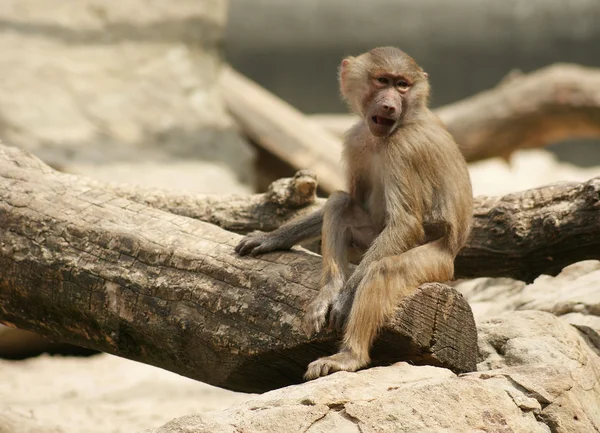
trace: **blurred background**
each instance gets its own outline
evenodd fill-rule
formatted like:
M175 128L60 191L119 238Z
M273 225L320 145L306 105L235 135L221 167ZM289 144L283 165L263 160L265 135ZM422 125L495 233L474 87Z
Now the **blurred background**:
M557 62L569 62L600 67L600 6L596 0L509 0L500 2L492 0L456 0L449 2L438 0L405 1L391 0L361 1L329 0L305 0L298 2L283 0L230 0L230 10L225 37L225 55L232 65L302 111L308 113L346 111L340 102L335 82L338 64L344 56L359 54L377 46L394 45L409 53L430 75L433 91L433 106L443 105L493 87L512 69L528 72Z
M528 71L563 62L600 68L600 2L596 0L419 0L349 0L175 0L3 0L0 4L0 134L2 143L27 149L58 170L104 180L201 193L248 193L264 189L275 173L293 174L293 168L267 154L247 138L228 112L218 81L225 62L306 114L346 112L337 92L337 68L343 56L359 54L376 46L397 45L415 58L430 73L435 108L492 88L513 70ZM225 407L251 397L217 389L158 369L102 354L90 357L64 358L40 353L90 353L52 343L31 334L0 327L0 430L0 432L128 432L155 427L177 416ZM509 161L495 157L469 166L477 194L501 194L561 180L585 180L600 174L600 141L592 139L557 142L546 148L516 152Z
M409 53L429 74L432 87L432 107L441 106L491 88L513 70L528 72L556 63L571 63L600 67L600 3L594 0L511 0L499 2L492 0L457 0L450 2L435 0L414 1L380 0L373 1L313 0L294 2L283 0L230 0L231 5L225 40L225 55L233 66L305 113L345 112L346 108L341 102L336 84L337 67L343 57L362 53L376 46L394 45ZM570 140L568 145L555 145L548 148L561 159L582 166L600 165L600 151L596 140Z

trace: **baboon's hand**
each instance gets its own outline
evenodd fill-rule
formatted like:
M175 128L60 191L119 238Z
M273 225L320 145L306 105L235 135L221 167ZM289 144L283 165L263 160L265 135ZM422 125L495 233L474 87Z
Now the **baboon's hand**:
M303 317L303 329L308 336L311 336L320 332L325 326L328 312L331 306L331 300L325 299L318 297L309 304Z
M305 332L310 336L320 332L326 326L328 314L339 293L342 288L341 283L338 287L334 283L330 283L321 288L320 292L315 299L313 299L306 309L303 319L303 327Z
M277 236L270 233L264 233L259 231L255 231L245 236L238 244L235 248L235 251L242 256L250 254L254 256L280 249L283 247L279 241Z
M339 332L342 331L349 316L353 303L356 291L357 288L361 280L361 276L355 272L348 280L345 285L333 302L329 314L329 327L335 329Z

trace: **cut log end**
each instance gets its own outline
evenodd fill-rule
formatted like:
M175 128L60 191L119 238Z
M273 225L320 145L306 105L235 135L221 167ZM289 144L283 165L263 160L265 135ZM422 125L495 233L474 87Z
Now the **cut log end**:
M372 362L370 366L384 366L403 361L418 365L431 365L447 368L458 374L476 370L477 353L477 332L472 312L466 300L454 288L438 283L430 283L422 286L401 304L392 318L380 333L371 352ZM319 357L330 355L336 351L340 335L332 332L327 332L310 341L282 350L264 353L238 364L221 387L248 392L262 392L303 382L303 375L309 363Z
M380 342L375 345L373 352L374 359L381 359L389 352L388 345L393 344L385 339L399 339L410 340L410 351L406 355L408 360L417 365L424 364L447 368L458 374L475 371L478 356L477 341L477 331L472 311L468 303L461 294L454 289L446 285L438 283L429 283L421 286L418 291L401 304L396 314L385 329ZM380 347L381 355L377 354Z

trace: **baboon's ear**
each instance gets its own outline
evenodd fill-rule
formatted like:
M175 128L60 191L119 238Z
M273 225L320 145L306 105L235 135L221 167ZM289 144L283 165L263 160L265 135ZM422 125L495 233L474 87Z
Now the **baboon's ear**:
M343 96L347 96L348 75L350 66L354 57L348 57L343 59L340 66L339 71L340 90Z

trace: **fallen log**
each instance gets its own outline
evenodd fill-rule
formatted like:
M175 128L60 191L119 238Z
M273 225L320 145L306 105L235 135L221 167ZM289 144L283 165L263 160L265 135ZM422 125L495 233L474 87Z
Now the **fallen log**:
M309 168L316 173L324 190L330 192L343 188L345 183L341 165L341 140L310 120L296 109L257 84L230 68L225 68L220 79L221 91L228 109L244 133L251 141L286 163L295 170Z
M475 197L472 234L455 262L455 274L456 278L488 277L508 277L530 282L542 274L556 275L566 266L579 261L600 258L600 176L585 182L564 182L498 197ZM95 188L101 188L121 197L168 212L209 222L227 230L244 234L254 230L271 231L293 218L313 211L323 205L324 199L315 198L316 178L308 172L298 172L294 178L279 180L272 185L267 193L254 195L204 196L161 191L123 185L107 185L83 179L77 181Z
M528 74L512 73L494 88L465 99L434 110L454 137L466 159L470 162L497 156L506 157L519 148L533 148L542 147L568 138L596 138L600 136L600 69L559 63ZM340 137L356 122L356 116L345 114L318 114L309 117L329 132Z
M240 236L210 224L140 204L77 177L55 172L36 158L20 150L0 145L0 323L37 332L45 336L150 364L227 389L250 392L260 392L300 382L308 361L333 352L339 336L327 331L309 339L299 328L303 309L318 289L320 257L304 250L271 253L258 258L239 257L232 251ZM477 354L476 328L469 305L453 288L440 284L427 284L404 302L379 336L372 353L374 366L401 360L443 366L457 372L474 371Z
M585 182L561 182L499 197L476 197L474 201L474 215L472 231L467 243L456 258L455 265L457 277L469 278L484 275L492 277L507 277L530 282L542 274L556 276L566 266L583 260L600 259L600 176Z
M570 138L591 138L600 136L600 69L566 64L558 64L527 74L512 73L495 88L441 108L436 111L458 143L468 162L497 156L508 158L518 148L537 148Z
M308 172L274 184L268 193L249 196L194 196L121 185L111 185L55 172L35 158L16 149L0 145L0 321L42 333L53 338L153 364L212 384L238 390L264 390L299 381L306 363L319 355L332 352L336 336L326 334L309 341L297 328L302 309L318 287L319 257L302 250L269 254L258 259L240 258L231 252L239 236L188 217L209 221L231 230L273 229L285 220L322 205L323 200L315 199L316 180ZM517 276L529 281L543 271L552 274L573 261L599 258L600 177L587 182L554 185L497 198L476 198L473 236L456 261L457 276ZM467 316L458 322L468 324L470 315L461 297L439 285L425 286L382 334L375 358L377 363L398 358L449 366L458 372L473 359L446 359L447 354L423 345L446 341L443 336L431 337L435 329L454 329L434 319L438 307L425 299L448 299L457 310L456 317ZM447 347L468 343L455 339ZM471 353L463 348L449 353Z

